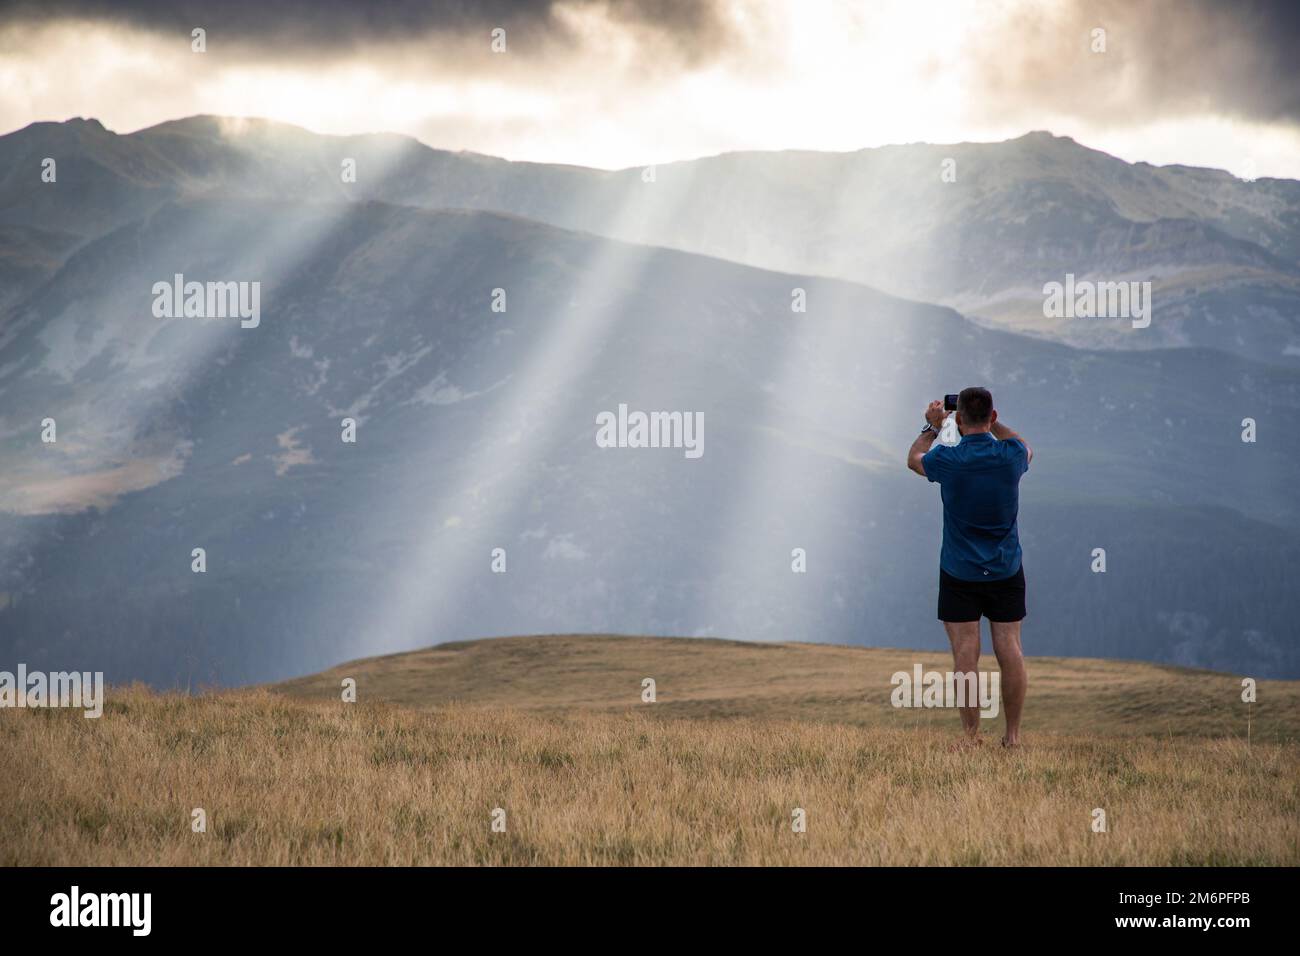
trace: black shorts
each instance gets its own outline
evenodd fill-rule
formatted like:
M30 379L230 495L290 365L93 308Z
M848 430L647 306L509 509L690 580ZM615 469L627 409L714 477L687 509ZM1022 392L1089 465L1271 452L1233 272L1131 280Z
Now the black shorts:
M954 577L941 570L938 603L938 620L949 623L976 622L983 616L994 622L1018 622L1026 616L1026 585L1023 564L1014 576L991 581L965 581Z

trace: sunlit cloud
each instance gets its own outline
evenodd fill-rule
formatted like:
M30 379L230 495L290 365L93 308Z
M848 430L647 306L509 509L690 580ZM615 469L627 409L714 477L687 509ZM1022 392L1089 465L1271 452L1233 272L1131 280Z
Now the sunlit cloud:
M44 14L0 19L0 130L36 121L92 115L120 133L195 113L262 116L337 134L385 130L412 135L436 147L477 151L512 159L619 168L747 149L850 150L893 143L993 141L1044 128L1128 159L1224 167L1239 174L1300 176L1300 96L1279 52L1296 19L1282 16L1270 31L1262 3L1243 3L1231 17L1203 1L1133 5L1110 2L990 0L933 5L893 0L864 4L823 1L639 5L574 1L474 10L400 7L411 26L369 25L327 5L309 30L251 30L252 9L237 3L227 25L214 15L206 53L193 54L183 14L151 19L152 10L106 19L103 4L53 3ZM507 52L491 52L490 24L507 24ZM1091 49L1091 30L1106 29L1106 51Z

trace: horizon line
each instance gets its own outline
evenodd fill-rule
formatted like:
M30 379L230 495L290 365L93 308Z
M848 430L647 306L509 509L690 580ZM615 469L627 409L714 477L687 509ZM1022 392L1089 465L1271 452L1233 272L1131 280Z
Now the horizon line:
M1242 184L1265 181L1300 182L1300 178L1263 175L1245 180L1225 168L1184 163L1159 164L1143 160L1131 161L1084 143L1070 135L1045 129L1030 129L1016 136L1000 139L933 142L923 140L867 146L843 150L830 150L791 146L775 149L741 149L696 155L660 162L610 167L527 159L515 159L471 149L457 149L433 145L411 134L382 129L348 133L326 133L299 123L264 116L211 113L195 113L176 117L124 132L107 126L98 117L78 115L62 119L34 120L22 126L0 133L0 140L40 125L67 125L77 121L96 124L116 136L126 137L193 120L210 119L220 121L250 122L295 129L321 138L344 139L363 137L396 137L411 141L434 151L460 155L479 156L502 162L616 173L653 167L692 163L732 156L802 153L826 156L846 156L882 150L927 147L933 148L1004 145L1037 136L1046 136L1053 140L1064 140L1086 151L1096 153L1129 166L1147 166L1153 169L1191 169L1221 173Z

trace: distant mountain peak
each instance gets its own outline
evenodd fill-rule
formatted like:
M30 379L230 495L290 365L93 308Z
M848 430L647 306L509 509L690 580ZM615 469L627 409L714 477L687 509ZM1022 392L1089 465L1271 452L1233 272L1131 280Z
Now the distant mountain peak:
M98 119L91 117L79 117L70 117L63 121L39 121L33 122L22 128L3 134L0 138L16 137L26 135L46 135L55 131L61 131L76 134L88 134L95 135L103 133L114 135L111 130L107 130Z
M1077 143L1073 138L1065 135L1058 135L1046 130L1031 130L1017 139L1036 141L1053 141L1058 140L1071 143Z

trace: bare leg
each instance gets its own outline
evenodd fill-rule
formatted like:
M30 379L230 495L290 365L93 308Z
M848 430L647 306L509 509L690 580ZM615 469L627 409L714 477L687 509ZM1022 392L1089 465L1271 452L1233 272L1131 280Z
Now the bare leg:
M1018 745L1019 739L1020 721L1027 688L1027 675L1021 648L1021 622L990 622L993 647L1001 672L1001 693L1005 710L1006 729L1003 744L1009 747Z
M978 665L980 654L980 621L973 622L943 623L952 647L954 662L954 671L959 674L978 671ZM963 729L967 736L973 740L978 741L980 716L978 702L974 706L958 708Z

